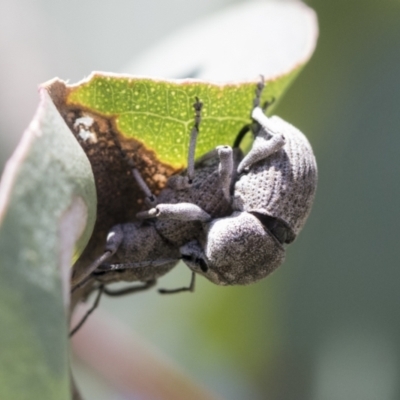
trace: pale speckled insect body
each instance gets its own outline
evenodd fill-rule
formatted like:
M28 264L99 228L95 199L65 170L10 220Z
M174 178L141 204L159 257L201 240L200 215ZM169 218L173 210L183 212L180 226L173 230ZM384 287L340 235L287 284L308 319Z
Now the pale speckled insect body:
M253 110L253 118L259 123L252 149L240 163L237 169L237 174L234 184L231 204L233 213L229 216L215 219L209 223L205 238L205 243L192 252L197 258L201 257L208 266L207 271L202 271L192 262L187 262L192 269L208 278L215 283L224 285L247 284L260 280L283 263L285 252L284 245L292 242L301 230L310 212L314 197L317 181L317 170L315 158L311 147L305 136L297 129L277 116L267 118L258 107Z
M238 147L220 146L194 163L194 151L201 118L201 104L198 99L194 105L196 114L194 127L192 131L188 159L188 168L185 172L170 179L166 187L157 198L152 195L137 170L133 169L133 173L146 195L150 209L137 215L138 221L115 226L105 248L105 253L88 268L87 277L91 276L103 284L119 281L140 281L148 284L167 272L181 260L196 274L200 274L219 285L247 284L260 280L283 263L285 252L285 245L291 243L301 230L309 214L314 197L317 181L317 168L313 152L307 138L297 129L277 116L267 117L259 105L260 95L263 85L259 83L252 113L254 141L249 153L244 156ZM193 285L186 289L193 290Z

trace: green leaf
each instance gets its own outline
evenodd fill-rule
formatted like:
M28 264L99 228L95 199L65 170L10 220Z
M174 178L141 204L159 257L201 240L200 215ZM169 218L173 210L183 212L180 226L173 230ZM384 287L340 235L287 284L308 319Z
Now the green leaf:
M197 96L203 104L201 127L196 150L197 157L211 150L221 144L232 144L237 134L243 126L251 121L250 117L257 81L223 85L191 80L172 81L120 76L95 72L86 82L69 88L66 100L66 107L82 109L108 119L113 127L124 137L138 141L146 149L155 153L159 161L177 169L183 168L186 164L190 133L194 120L193 104ZM263 93L263 101L277 100L298 70L296 70L277 79L269 81Z
M69 272L74 251L81 252L89 238L94 224L96 205L95 188L90 165L84 153L52 102L46 91L41 90L41 100L37 113L14 154L7 164L0 186L0 326L0 399L39 400L70 399L70 391L68 357L67 322L69 295Z

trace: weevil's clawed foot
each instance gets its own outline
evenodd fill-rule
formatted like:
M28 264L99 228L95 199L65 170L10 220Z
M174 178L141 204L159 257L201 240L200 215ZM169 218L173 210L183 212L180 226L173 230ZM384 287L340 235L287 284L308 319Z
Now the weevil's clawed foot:
M261 102L261 96L264 89L266 85L265 82L264 78L261 74L260 77L260 81L257 85L255 93L255 98L253 102L253 108L261 107L264 112L274 103L275 103L276 99L275 98L271 98L273 99L265 101L262 105Z
M195 102L193 105L195 112L195 125L197 125L197 128L200 123L201 117L201 112L203 105L203 104L199 99L198 97L195 98Z
M188 183L192 183L194 177L195 163L195 152L200 123L201 121L201 112L203 104L196 96L196 101L193 105L195 112L195 119L193 127L190 136L190 140L188 154L188 160L187 175Z
M265 82L264 77L263 75L260 75L260 80L257 85L256 89L255 98L253 102L253 108L259 107L260 105L260 101L262 92L265 86Z

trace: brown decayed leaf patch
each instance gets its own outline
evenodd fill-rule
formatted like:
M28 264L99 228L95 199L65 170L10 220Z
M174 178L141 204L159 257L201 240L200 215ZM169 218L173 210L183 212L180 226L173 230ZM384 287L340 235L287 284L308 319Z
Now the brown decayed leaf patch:
M68 94L68 87L61 81L56 80L46 87L56 106L87 155L92 167L97 191L97 219L92 236L85 250L74 266L74 274L79 274L80 270L102 254L107 234L113 225L134 220L136 213L144 209L144 195L134 179L127 159L131 159L153 193L157 195L164 187L169 176L179 171L166 164L160 162L154 152L149 150L141 143L134 139L124 137L116 128L113 118L105 118L87 110L66 105L65 100ZM80 133L83 128L79 122L81 117L92 118L91 126L85 127L87 136L82 138Z

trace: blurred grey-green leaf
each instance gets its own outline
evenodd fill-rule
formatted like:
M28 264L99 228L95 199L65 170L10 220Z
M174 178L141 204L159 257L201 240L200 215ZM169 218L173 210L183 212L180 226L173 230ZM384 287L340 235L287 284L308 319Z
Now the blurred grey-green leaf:
M88 241L94 224L96 207L95 187L90 165L83 151L60 115L46 92L42 89L39 107L17 150L7 164L0 186L0 327L0 398L24 400L70 399L67 329L68 291L69 270L74 251L81 251Z

